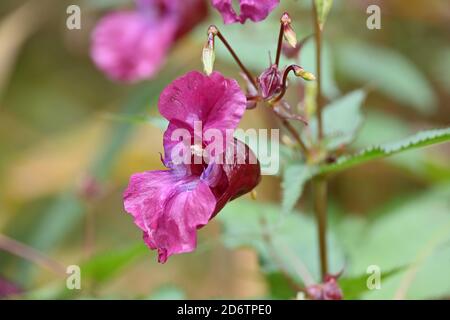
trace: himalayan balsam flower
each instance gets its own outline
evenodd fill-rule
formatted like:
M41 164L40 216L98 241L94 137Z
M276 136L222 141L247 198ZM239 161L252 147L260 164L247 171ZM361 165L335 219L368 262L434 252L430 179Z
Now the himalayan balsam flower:
M99 21L92 34L91 56L95 64L113 80L132 82L150 78L157 73L165 61L166 56L174 41L189 31L206 16L206 6L204 0L136 0L136 10L128 11L120 11L109 13Z
M238 15L234 9L232 4L233 0L211 0L213 5L221 14L223 18L225 24L229 24L239 22L242 24L248 19L257 22L263 20L268 16L270 12L274 10L279 3L279 0L239 0L240 14Z
M223 152L225 159L224 163L208 162L202 161L189 164L176 163L173 155L176 147L180 145L179 141L172 141L172 134L181 128L194 135L196 123L202 122L202 145L189 143L187 150L192 151L192 156L206 149L211 142L205 134L210 128L222 133L235 129L246 108L246 99L236 81L224 78L221 74L214 72L209 76L196 72L191 72L171 83L161 94L158 105L160 113L170 122L164 136L165 157L163 161L168 170L142 172L132 175L128 186L124 193L124 209L133 216L136 225L143 231L145 243L152 249L158 250L158 261L164 263L170 255L193 251L196 247L196 230L207 224L224 206L228 202L250 191L260 182L260 167L257 161L251 163L250 158L256 159L249 147L233 138L227 140L227 147L232 147L236 153ZM236 161L238 156L246 158L245 163Z

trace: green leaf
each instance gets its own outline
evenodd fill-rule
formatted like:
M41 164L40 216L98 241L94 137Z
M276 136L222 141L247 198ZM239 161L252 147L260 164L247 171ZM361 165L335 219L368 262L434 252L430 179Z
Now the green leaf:
M82 276L92 280L98 284L106 281L119 273L122 269L136 261L139 258L149 253L148 248L141 241L128 247L117 249L97 255L81 266Z
M351 42L340 42L336 47L336 61L338 69L344 76L352 80L375 86L375 88L388 97L406 106L410 106L419 111L428 114L436 111L437 98L429 82L418 68L405 57L399 53L387 48L379 47L360 42L353 41Z
M361 126L363 121L363 116L361 112L361 107L366 97L366 92L363 90L356 90L347 94L332 102L324 108L323 117L324 129L324 133L327 138L326 143L328 150L334 150L342 145L346 145L352 142L355 138L356 134ZM311 139L317 137L317 120L315 118L309 123Z
M359 299L362 295L368 291L367 284L367 280L370 275L366 273L361 275L353 277L344 277L339 279L339 285L342 290L344 294L344 299L349 300L354 300ZM381 282L382 282L395 275L405 268L397 268L399 269L394 269L387 272L381 274Z
M316 225L311 217L298 213L287 215L281 215L279 207L274 205L247 201L240 199L227 204L218 218L224 225L223 241L226 247L235 248L244 246L253 248L258 252L264 271L269 272L280 271L280 264L295 279L301 282L306 273L310 274L313 280L317 281L320 277ZM328 236L330 272L339 272L344 264L344 257L331 231Z
M312 169L306 164L299 163L297 164L292 164L286 167L283 174L282 187L282 209L283 213L290 213L294 208L297 202L302 194L304 185L313 175Z
M410 137L397 142L393 142L371 147L361 151L354 155L341 157L333 164L324 166L318 171L321 173L330 173L344 170L369 161L386 157L395 154L406 151L446 142L450 141L450 128L430 130L420 132Z
M317 15L320 27L322 30L325 23L329 13L333 4L333 0L314 0L315 2L316 9L317 13L316 12Z
M270 293L270 297L274 299L285 299L285 300L294 298L296 296L297 292L294 291L290 284L287 280L284 275L278 272L267 273L266 278L268 285Z
M383 275L400 268L402 269L387 279L382 279L380 290L367 290L362 294L362 298L375 299L381 298L385 299L402 298L417 299L446 297L450 294L450 275L447 271L450 267L450 201L450 185L442 185L424 195L410 199L400 206L386 213L380 218L365 227L364 231L355 237L347 232L338 232L339 240L350 236L352 246L345 245L347 255L349 259L347 271L350 276L359 276L366 272L368 266L375 265L379 267Z
M358 133L357 138L351 145L358 149L364 148L371 145L379 145L386 142L399 140L414 133L410 125L402 119L395 117L390 114L379 111L370 111L365 114L365 120L361 129ZM450 164L445 158L445 154L440 155L439 149L437 152L428 152L428 150L422 148L403 153L396 154L386 159L389 163L397 167L408 171L408 173L430 181L447 181L450 177Z

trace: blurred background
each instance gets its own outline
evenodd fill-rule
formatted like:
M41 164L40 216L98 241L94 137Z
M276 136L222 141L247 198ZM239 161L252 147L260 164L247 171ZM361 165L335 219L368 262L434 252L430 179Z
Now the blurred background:
M89 55L91 32L99 18L111 10L130 7L132 1L120 0L72 1L50 0L2 0L0 6L0 241L10 252L0 249L0 298L9 292L20 298L238 298L295 298L295 293L287 284L279 267L268 265L263 242L251 235L258 220L254 215L264 211L272 217L278 215L281 196L279 176L265 176L257 189L259 199L251 201L249 195L235 201L199 232L199 247L194 253L174 256L165 265L157 264L155 253L148 250L141 240L141 234L123 209L122 194L131 173L161 168L162 130L156 104L160 92L172 80L188 71L203 69L200 58L207 25L217 24L249 68L259 73L269 65L268 51L275 51L279 17L284 10L290 13L299 39L312 33L310 0L282 0L280 6L263 23L224 26L220 16L210 5L208 18L175 44L159 74L151 80L132 85L113 82L95 67ZM348 298L450 298L450 145L442 145L372 162L333 176L330 187L330 236L342 254L332 271L346 270L342 285ZM370 85L371 90L362 110L366 119L350 150L405 137L419 130L450 126L450 3L445 0L388 0L335 0L325 31L324 92L330 100L354 89ZM297 208L301 219L291 241L304 241L292 250L311 269L318 269L314 229L310 212L308 184ZM355 281L365 275L368 264L382 265L388 272L385 289L375 292L361 291ZM259 108L244 115L242 127L268 128L278 126L266 109ZM215 69L240 81L239 71L219 42ZM70 291L65 286L67 265L81 265L83 289ZM367 10L369 4L379 4L382 15L382 30L367 30ZM66 9L72 3L81 7L82 26L81 30L68 30ZM300 65L314 72L313 47L307 43L300 54ZM398 297L404 278L411 279L406 293ZM237 242L236 233L247 239Z

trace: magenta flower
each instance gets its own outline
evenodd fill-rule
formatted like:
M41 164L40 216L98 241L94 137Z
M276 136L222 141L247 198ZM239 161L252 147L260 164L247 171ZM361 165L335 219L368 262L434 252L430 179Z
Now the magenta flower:
M160 113L170 122L164 136L165 157L163 161L168 170L149 171L132 175L128 186L124 194L124 209L133 216L136 225L143 231L145 243L152 249L158 250L158 261L164 263L170 255L193 251L196 247L196 230L202 227L222 209L226 203L250 191L260 182L260 169L259 164L248 146L232 138L226 140L226 148L213 154L209 154L199 162L180 163L176 161L177 149L181 142L172 136L179 130L183 130L189 134L187 146L182 151L188 151L189 159L195 158L199 152L203 154L213 142L207 133L212 130L221 134L235 129L246 108L246 99L235 80L226 79L220 74L216 72L209 77L197 72L191 72L171 83L161 94L158 105ZM196 132L196 123L202 123L201 132ZM218 154L224 156L224 162L218 162ZM199 145L195 141L198 137L202 140ZM244 163L238 159L245 159Z
M239 22L242 24L248 19L257 22L265 19L269 14L273 10L274 10L279 3L279 0L239 0L240 14L238 15L234 9L232 4L233 0L211 0L213 5L221 14L223 18L225 24L229 24Z
M206 5L204 0L136 0L136 10L130 11L120 11L109 13L99 21L92 34L91 56L97 67L105 73L113 80L133 82L151 78L156 74L164 63L169 50L175 41L177 39L189 31L206 16Z

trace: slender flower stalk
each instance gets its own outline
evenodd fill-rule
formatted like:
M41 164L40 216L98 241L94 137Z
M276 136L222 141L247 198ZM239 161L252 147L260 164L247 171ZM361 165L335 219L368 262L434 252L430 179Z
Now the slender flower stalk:
M212 34L220 39L234 59L244 73L255 88L258 88L255 78L252 74L245 66L239 58L238 56L229 43L223 35L218 29L215 25L211 25L208 30L208 35Z
M302 68L300 66L294 65L289 65L285 70L283 74L282 85L282 89L280 93L273 101L275 103L280 101L284 96L286 92L287 88L287 82L288 76L291 71L293 71L297 77L300 77L307 81L312 81L316 79L314 75L311 73L306 71Z
M284 28L283 23L280 23L280 29L277 44L276 56L275 61L275 65L279 65L281 55L283 38L283 32Z
M289 132L298 144L302 152L305 156L308 154L308 150L300 135L292 125L286 119L282 119L282 123L284 126Z
M66 275L65 267L56 261L50 258L38 251L24 244L4 235L0 234L0 250L8 252L14 255L22 258L62 276Z

